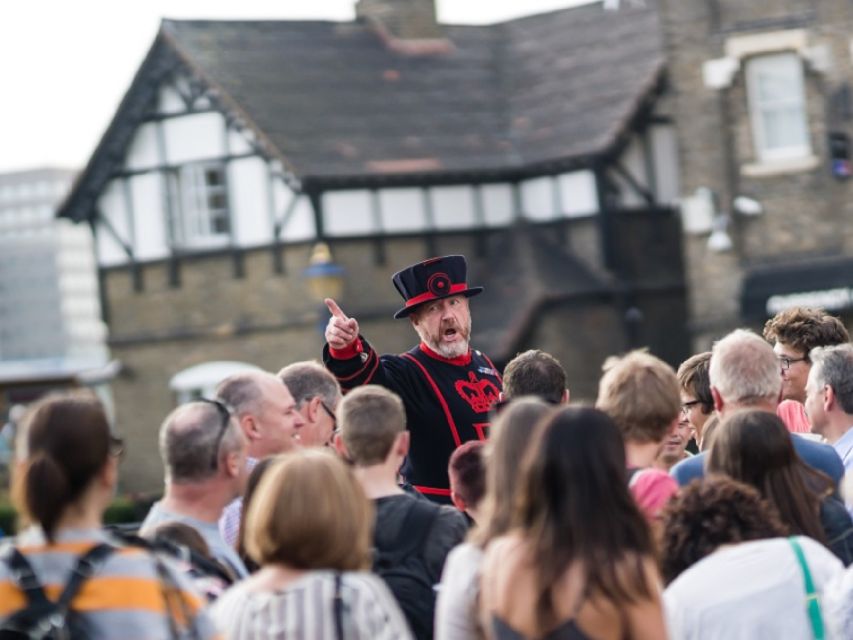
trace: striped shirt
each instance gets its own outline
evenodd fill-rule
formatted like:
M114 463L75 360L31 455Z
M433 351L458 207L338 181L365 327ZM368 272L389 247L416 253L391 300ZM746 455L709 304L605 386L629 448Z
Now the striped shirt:
M211 609L211 615L219 628L230 638L245 640L336 640L334 611L335 573L331 571L311 571L279 591L260 591L247 589L245 584L237 584L218 599ZM410 640L412 636L404 617L388 588L378 576L364 572L344 572L341 581L342 617L343 637L349 640Z
M53 544L47 544L40 530L33 528L19 535L15 541L17 548L29 561L49 598L56 599L64 589L79 556L98 543L108 542L120 548L108 557L93 576L85 581L71 604L71 609L84 617L93 634L91 640L99 640L120 637L124 640L147 640L172 639L163 583L158 574L157 566L149 552L139 548L123 546L100 530L61 530ZM181 636L205 639L218 637L210 619L202 610L204 599L198 596L186 578L179 573L170 562L164 559L164 564L185 604L195 630L193 637L183 625L184 610L172 605L174 624L183 631ZM10 574L8 564L0 561L0 624L10 615L26 606L27 598Z

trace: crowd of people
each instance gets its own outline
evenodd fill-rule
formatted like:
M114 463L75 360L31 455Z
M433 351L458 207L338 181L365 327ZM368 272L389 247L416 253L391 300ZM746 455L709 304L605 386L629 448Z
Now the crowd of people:
M540 349L519 354L500 372L484 354L472 348L469 298L482 290L467 283L464 257L448 256L408 266L393 279L406 304L397 317L408 318L421 341L407 354L381 357L359 332L358 322L331 300L323 362L293 362L276 373L250 370L221 381L214 396L180 405L164 419L158 435L166 490L136 531L103 527L103 514L116 488L124 443L112 431L104 409L92 396L50 395L30 407L17 436L12 492L22 520L19 534L0 549L0 637L302 639L411 638L444 640L738 638L853 638L853 499L853 414L853 347L840 321L820 309L791 308L767 322L763 336L738 328L675 369L648 352L636 351L607 359L594 403L572 400L560 361Z

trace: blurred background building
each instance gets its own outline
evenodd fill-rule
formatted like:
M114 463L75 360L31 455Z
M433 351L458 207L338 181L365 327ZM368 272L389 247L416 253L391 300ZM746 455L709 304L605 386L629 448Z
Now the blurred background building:
M159 423L176 402L204 393L227 371L254 365L273 371L294 360L321 356L322 295L334 294L381 351L402 352L416 340L409 323L391 318L400 303L389 276L404 265L439 254L462 253L469 258L471 282L485 285L486 293L472 302L475 344L501 366L523 348L542 347L564 363L575 398L593 398L605 357L643 344L674 364L689 353L678 200L680 194L678 162L659 15L651 6L629 6L612 13L596 3L481 27L437 24L433 0L360 0L355 21L165 21L109 127L59 215L93 228L111 350L124 366L114 385L119 429L128 436L127 488L156 490L163 479L155 439Z
M29 402L49 391L59 388L85 386L94 388L110 407L110 397L106 385L117 366L110 363L106 340L106 327L101 317L96 266L91 231L87 226L56 219L57 204L69 193L75 171L55 167L0 174L0 422L7 422L12 407ZM0 450L11 436L11 429L5 429Z

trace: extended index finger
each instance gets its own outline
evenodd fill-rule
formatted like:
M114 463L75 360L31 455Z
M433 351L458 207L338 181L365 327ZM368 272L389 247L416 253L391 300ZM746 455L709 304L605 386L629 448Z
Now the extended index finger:
M334 300L330 298L325 298L324 301L330 313L335 317L339 318L343 320L348 320L348 318Z

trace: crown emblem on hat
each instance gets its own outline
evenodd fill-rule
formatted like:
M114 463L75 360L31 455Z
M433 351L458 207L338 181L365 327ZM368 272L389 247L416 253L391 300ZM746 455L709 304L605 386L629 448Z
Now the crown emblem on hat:
M494 402L498 400L500 391L494 383L487 379L478 379L474 372L468 372L468 381L460 380L455 383L455 389L460 395L471 407L475 413L485 413L489 411Z

